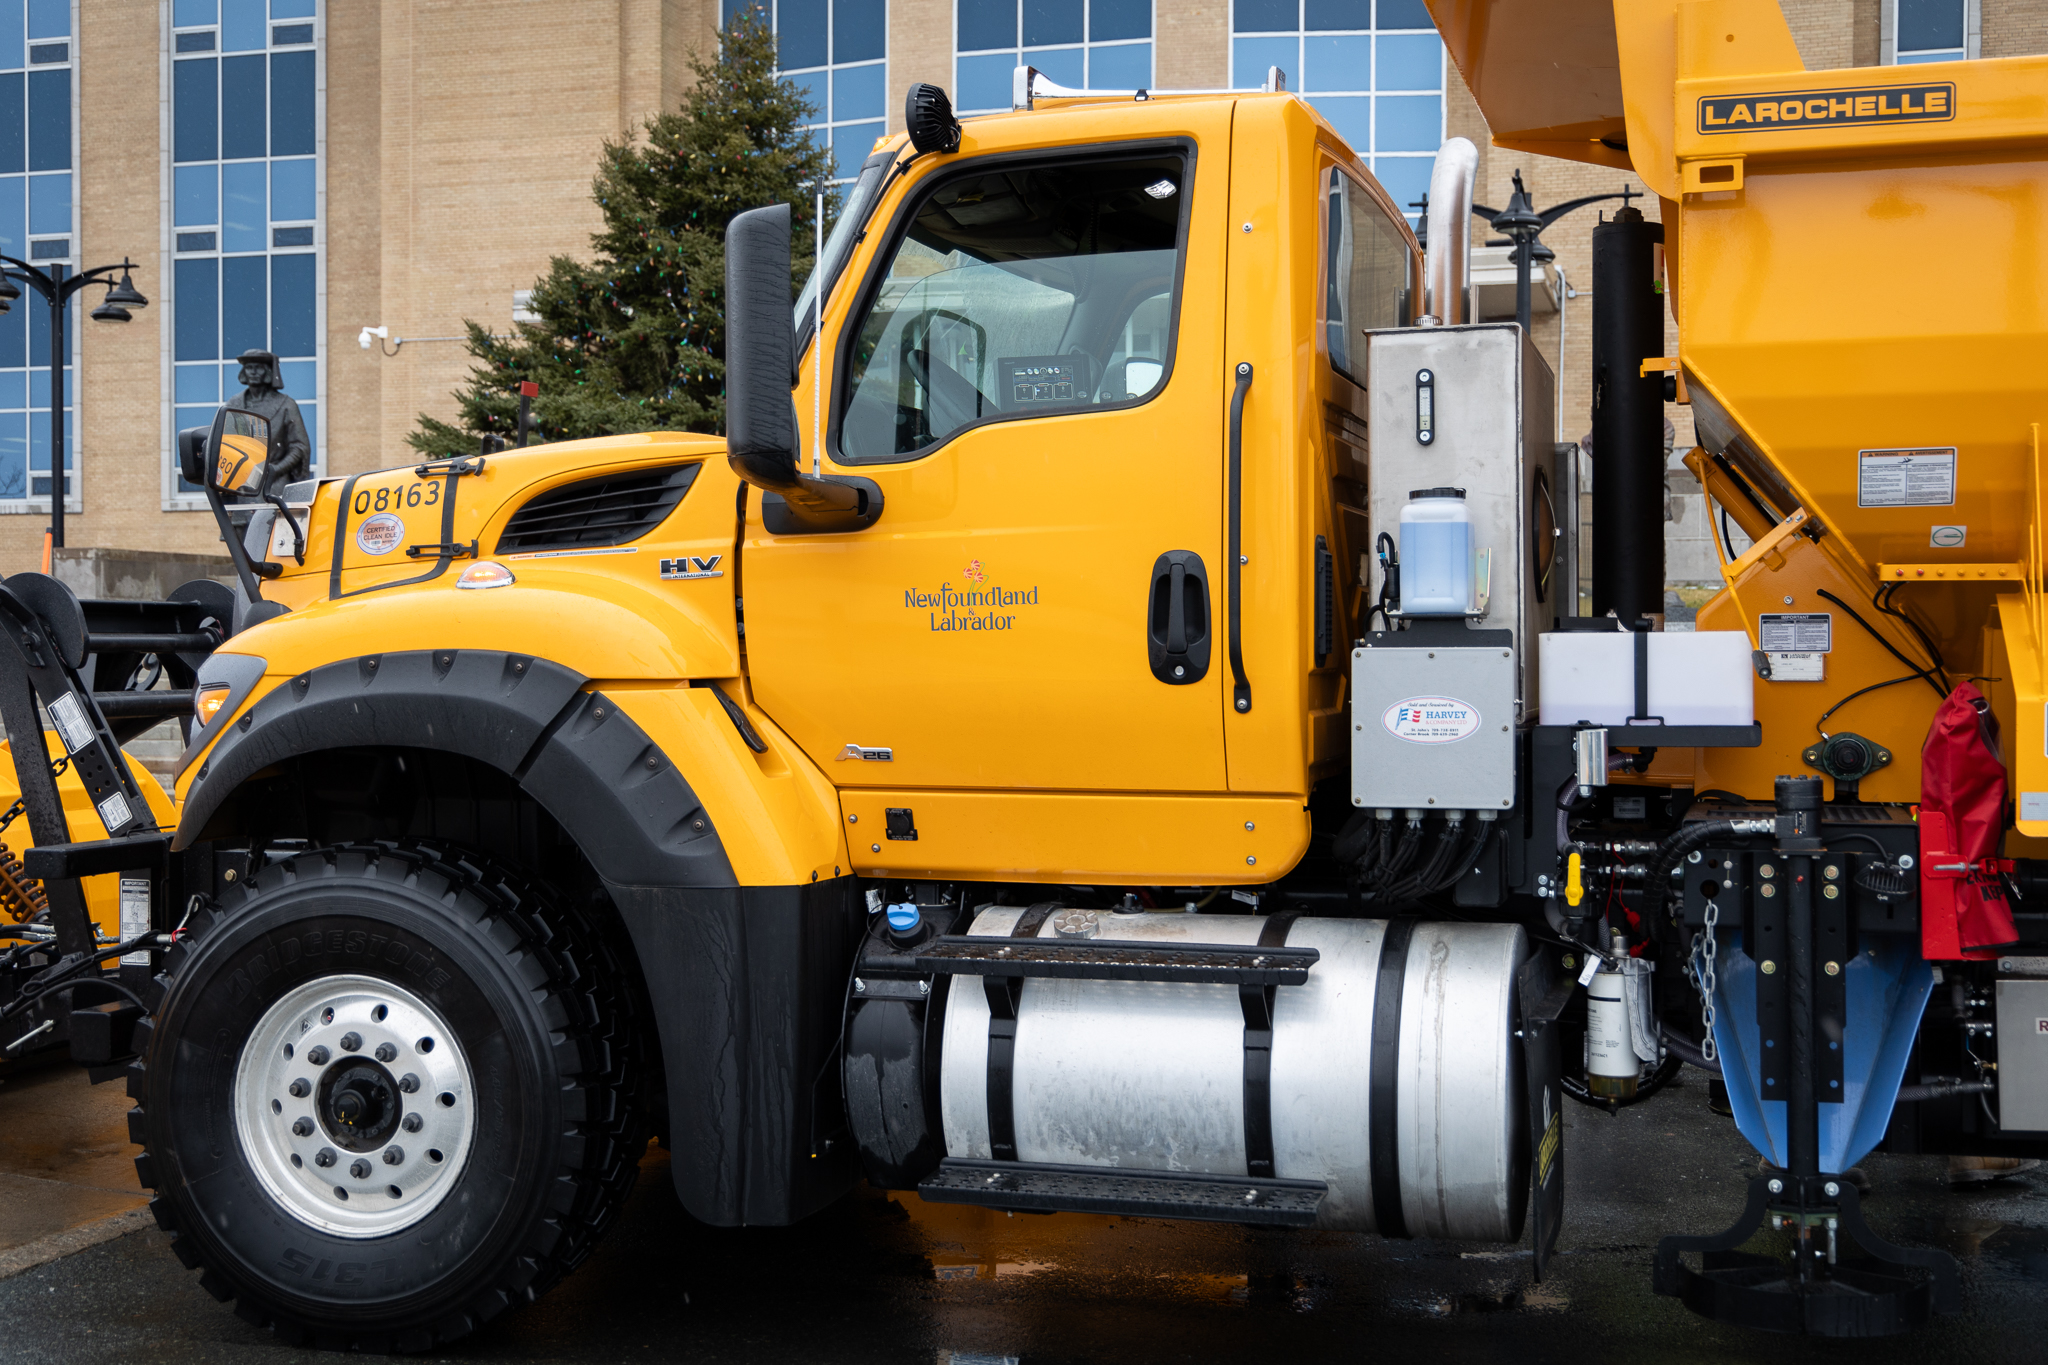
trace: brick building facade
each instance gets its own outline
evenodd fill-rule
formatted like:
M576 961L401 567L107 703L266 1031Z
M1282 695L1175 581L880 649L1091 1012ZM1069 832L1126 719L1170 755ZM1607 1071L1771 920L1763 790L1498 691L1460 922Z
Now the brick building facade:
M151 305L125 324L88 322L96 290L73 302L71 546L211 550L216 532L171 465L173 434L234 392L232 354L266 344L285 357L287 385L306 409L322 473L345 474L411 459L403 439L422 410L447 418L470 363L456 337L465 318L509 330L516 302L555 254L584 254L598 219L588 191L600 147L682 97L691 53L714 45L722 0L0 0L0 107L21 98L26 141L0 111L0 251L46 264L92 267L127 257ZM1404 203L1426 184L1431 151L1447 135L1467 135L1481 148L1478 200L1503 206L1518 168L1538 207L1640 184L1624 173L1489 148L1484 121L1433 34L1421 0L757 0L775 15L785 66L821 104L819 136L855 165L878 133L900 127L903 90L918 80L945 85L963 111L1007 102L1005 71L1027 61L1066 85L1254 88L1273 64L1327 113ZM1809 67L2010 55L2048 51L2048 0L1780 0ZM0 572L33 567L49 515L47 317L31 295L0 320ZM1588 425L1589 302L1591 211L1579 211L1545 234L1557 262L1540 290L1535 339L1562 376L1562 433L1575 439ZM1673 575L1708 543L1680 471ZM375 325L390 338L364 349L358 336ZM1677 450L1691 440L1680 408Z

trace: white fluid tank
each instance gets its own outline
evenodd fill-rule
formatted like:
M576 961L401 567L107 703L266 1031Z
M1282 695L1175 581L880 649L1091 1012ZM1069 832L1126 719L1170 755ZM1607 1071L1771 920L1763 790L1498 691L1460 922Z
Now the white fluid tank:
M1402 1001L1387 1038L1380 1102L1395 1138L1380 1178L1399 1180L1400 1228L1388 1229L1374 1206L1374 1026L1388 922L1304 917L1293 922L1285 943L1321 952L1304 985L1275 987L1270 1097L1275 1177L1327 1182L1318 1227L1480 1240L1515 1240L1520 1234L1528 1176L1523 1055L1514 1038L1514 981L1529 946L1519 926L1415 922L1398 975ZM1017 1158L1024 1162L1233 1175L1247 1174L1244 1130L1245 1018L1236 986L1031 978L1022 985L1012 1082ZM987 1070L989 1010L980 977L958 976L950 984L943 1027L939 1105L948 1156L990 1158ZM1266 920L1259 916L1103 913L1100 940L1255 945ZM1007 937L1023 912L1018 907L988 907L968 932ZM1038 936L1055 937L1050 918Z
M1399 545L1401 568L1400 611L1403 616L1461 616L1473 609L1473 553L1471 520L1463 488L1437 487L1414 491L1399 513Z

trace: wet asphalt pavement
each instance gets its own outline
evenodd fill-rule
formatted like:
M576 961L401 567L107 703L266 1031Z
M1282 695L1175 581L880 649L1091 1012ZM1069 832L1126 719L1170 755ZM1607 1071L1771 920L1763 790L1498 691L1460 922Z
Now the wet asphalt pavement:
M1962 1258L1967 1311L1906 1336L1877 1342L1809 1342L1710 1323L1649 1292L1650 1253L1662 1233L1718 1231L1735 1217L1756 1159L1694 1081L1613 1118L1571 1105L1566 1149L1569 1201L1561 1254L1543 1284L1531 1284L1529 1255L1513 1249L1074 1215L1008 1217L861 1191L797 1228L724 1230L701 1227L682 1213L669 1186L665 1153L652 1152L622 1224L580 1271L541 1302L428 1359L507 1361L921 1362L930 1365L1063 1362L1349 1360L1403 1353L1423 1362L1784 1361L2040 1362L2048 1359L2048 1174L2040 1171L1977 1194L1950 1193L1941 1159L1872 1157L1864 1164L1877 1185L1865 1211L1881 1236L1944 1247ZM121 1237L0 1282L0 1362L306 1361L308 1353L283 1346L208 1296L154 1230Z

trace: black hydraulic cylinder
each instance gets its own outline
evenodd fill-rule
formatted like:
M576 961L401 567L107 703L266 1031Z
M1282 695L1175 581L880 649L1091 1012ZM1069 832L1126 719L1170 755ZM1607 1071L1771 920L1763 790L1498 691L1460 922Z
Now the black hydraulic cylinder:
M1664 303L1657 266L1663 225L1644 221L1641 211L1626 206L1593 230L1593 377L1593 532L1592 613L1602 617L1612 610L1624 623L1663 614L1664 536L1663 374L1641 375L1642 360L1664 354Z

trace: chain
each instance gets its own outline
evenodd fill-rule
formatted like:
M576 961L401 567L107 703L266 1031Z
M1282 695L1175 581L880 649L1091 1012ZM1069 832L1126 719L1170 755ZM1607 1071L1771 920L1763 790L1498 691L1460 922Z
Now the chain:
M1701 989L1703 1038L1701 1052L1709 1063L1718 1059L1713 1029L1716 1016L1714 996L1717 985L1716 965L1717 951L1716 930L1719 912L1717 902L1709 899L1705 908L1703 933L1695 940L1700 962L1695 973Z

